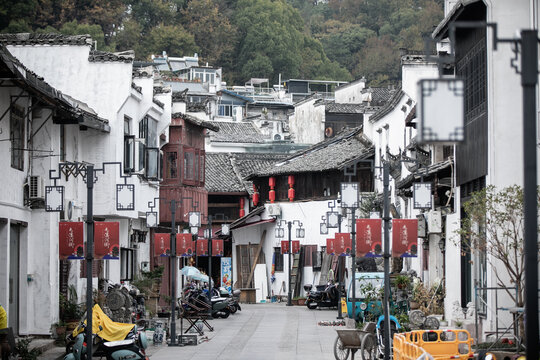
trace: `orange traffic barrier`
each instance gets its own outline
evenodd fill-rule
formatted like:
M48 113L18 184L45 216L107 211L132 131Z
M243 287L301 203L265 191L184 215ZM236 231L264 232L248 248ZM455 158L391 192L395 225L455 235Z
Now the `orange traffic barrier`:
M472 347L473 340L468 331L459 329L459 330L450 329L448 330L416 330L404 333L395 333L393 344L394 359L399 360L438 359L457 359L464 360L474 358Z

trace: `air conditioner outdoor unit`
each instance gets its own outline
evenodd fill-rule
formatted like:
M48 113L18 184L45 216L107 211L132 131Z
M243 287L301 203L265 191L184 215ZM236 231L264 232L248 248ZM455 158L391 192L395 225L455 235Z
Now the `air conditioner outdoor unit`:
M44 185L43 178L40 176L35 176L31 175L28 180L29 190L29 199L44 199Z
M266 209L268 213L268 215L273 216L280 216L281 214L281 209L279 204L269 204Z

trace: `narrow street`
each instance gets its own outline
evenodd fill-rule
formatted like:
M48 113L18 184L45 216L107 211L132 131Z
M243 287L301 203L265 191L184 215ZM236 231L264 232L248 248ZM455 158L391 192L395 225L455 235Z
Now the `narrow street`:
M150 344L151 360L172 359L195 359L199 360L212 359L257 359L261 360L270 359L334 359L333 347L336 336L335 329L344 327L328 326L319 326L319 322L336 321L337 310L310 310L303 306L294 306L288 307L283 303L267 303L263 304L242 304L242 310L226 319L217 319L210 321L215 330L211 332L205 329L205 335L210 339L195 346L171 347L162 344L158 350Z

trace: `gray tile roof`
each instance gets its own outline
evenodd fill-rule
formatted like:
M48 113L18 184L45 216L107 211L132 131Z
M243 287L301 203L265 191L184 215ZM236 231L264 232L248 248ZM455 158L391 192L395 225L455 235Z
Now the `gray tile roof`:
M382 87L375 87L367 89L363 91L371 91L371 99L370 106L384 106L392 97L398 90L394 88Z
M132 50L122 52L118 52L114 53L96 50L90 50L88 61L93 62L120 62L131 63L134 59L134 51Z
M317 144L267 168L261 170L255 171L246 178L250 180L257 177L264 176L283 175L301 173L311 173L322 172L332 170L341 170L352 163L356 160L371 157L374 153L374 148L372 142L361 132L363 128L359 127L339 134L335 137Z
M364 113L366 106L363 104L348 104L342 103L328 102L325 107L325 111L328 113L342 113L351 114Z
M255 125L251 122L212 122L219 127L219 132L210 132L210 138L212 142L221 142L244 143L265 143L265 138L259 131Z
M410 187L414 181L418 181L423 177L425 181L431 179L432 175L440 172L443 170L448 168L453 165L453 158L450 157L446 160L430 165L427 168L423 167L417 170L413 173L401 180L396 183L396 188L401 189Z
M30 33L19 33L15 34L0 34L0 42L5 44L22 45L92 45L92 40L90 35L66 35L51 33L46 34Z
M244 192L253 193L251 181L244 180L244 178L253 172L271 165L288 157L288 155L280 154L248 153L206 153L205 180L205 187L210 193L215 192Z
M208 129L216 132L220 131L220 127L216 123L203 120L190 115L178 112L171 115L171 118L180 118L185 120L191 123Z
M377 112L369 118L369 121L373 122L382 118L393 110L397 105L401 99L405 94L401 88L400 90L395 92L389 101Z

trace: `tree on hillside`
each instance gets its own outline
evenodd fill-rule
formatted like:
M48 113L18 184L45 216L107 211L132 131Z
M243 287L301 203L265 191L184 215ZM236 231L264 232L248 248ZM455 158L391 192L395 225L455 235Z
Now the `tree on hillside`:
M394 84L399 81L399 52L395 43L391 40L389 36L373 37L367 40L365 46L361 52L356 54L356 59L357 65L353 71L353 75L356 79L364 75L370 82L370 86L379 86L383 85Z
M524 304L525 289L524 258L524 212L523 203L524 195L522 187L514 185L498 190L493 185L472 194L471 199L464 203L464 209L467 216L462 222L461 228L458 232L462 247L479 254L485 254L494 276L498 287L517 287L517 291L507 291L509 297L521 308ZM537 195L537 200L540 204L540 196ZM520 325L523 330L522 321Z
M303 22L297 11L282 0L239 0L237 4L237 11L234 18L234 22L239 32L239 41L237 55L238 71L251 68L250 64L263 62L272 64L273 73L265 75L276 82L279 72L286 78L293 78L298 76L302 59L301 52L303 44ZM250 74L242 74L246 81ZM269 60L263 60L264 56Z
M186 29L194 36L195 40L201 51L200 57L214 66L218 66L223 58L223 54L230 54L236 45L236 30L230 23L226 17L221 16L218 12L218 6L211 0L191 0L188 4L186 8L181 11L183 23Z
M306 79L336 80L347 81L353 80L349 72L337 62L333 62L329 60L324 51L322 45L319 41L304 35L304 43L302 53L302 63L300 67L300 77Z
M186 54L192 54L199 51L199 49L195 43L194 37L190 34L180 25L173 26L169 25L159 25L152 28L145 41L145 53L141 56L147 56L151 54L161 54L164 50L171 56L183 56Z
M0 2L0 30L4 32L9 25L16 26L19 28L29 27L29 15L33 13L37 5L37 0L4 0Z

